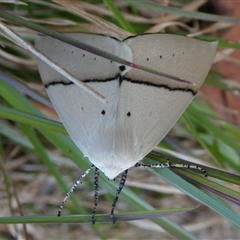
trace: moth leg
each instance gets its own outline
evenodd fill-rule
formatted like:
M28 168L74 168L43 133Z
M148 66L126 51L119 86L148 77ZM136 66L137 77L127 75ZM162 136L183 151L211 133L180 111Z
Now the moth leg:
M137 163L136 162L135 167L152 168L182 168L193 169L198 171L206 177L208 176L207 172L206 171L203 167L197 165L184 163L185 164L173 163L172 163L168 161L165 163L149 164L139 163Z
M98 199L99 185L99 170L96 166L95 168L94 181L94 205L92 213L92 224L95 224L95 216L97 208L98 203Z
M64 206L68 199L72 194L76 188L81 182L82 184L83 179L86 177L93 167L95 167L94 165L90 165L92 166L86 170L75 182L69 191L66 195L61 204L58 211L58 216L61 216L62 208L63 210Z
M111 216L112 222L113 223L115 223L114 212L114 210L116 206L116 204L118 200L120 194L125 184L127 178L128 170L128 169L124 171L121 177L121 178L118 189L117 190L115 198L112 204Z

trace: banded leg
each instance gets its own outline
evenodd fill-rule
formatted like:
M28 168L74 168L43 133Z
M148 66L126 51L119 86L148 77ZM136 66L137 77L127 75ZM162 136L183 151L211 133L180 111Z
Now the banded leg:
M120 194L125 184L127 178L128 170L128 169L124 171L121 177L121 179L119 185L119 186L116 193L115 198L112 204L112 208L111 213L112 223L115 223L114 214L114 212L116 205L117 202Z
M94 205L92 213L92 224L95 224L95 216L98 203L98 199L99 185L99 170L96 166L95 168L94 181Z
M182 164L176 163L177 164L170 163L170 167L177 168L184 168L196 170L198 171L206 177L208 176L208 174L206 170L200 166L191 164L187 164L187 163Z
M172 163L168 161L165 163L151 164L137 163L136 162L135 167L152 168L184 168L197 170L201 173L202 173L206 178L208 175L205 169L197 165L190 164L184 163L186 164Z
M62 208L63 210L64 206L68 199L72 194L76 188L81 182L82 184L83 179L86 177L93 167L95 167L94 165L90 165L92 166L84 172L75 182L69 191L66 195L61 204L58 211L58 216L61 216Z

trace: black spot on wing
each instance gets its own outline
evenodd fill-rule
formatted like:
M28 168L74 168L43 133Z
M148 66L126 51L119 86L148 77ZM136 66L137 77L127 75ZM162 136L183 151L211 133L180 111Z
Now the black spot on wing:
M127 68L123 65L121 65L120 67L119 65L119 70L122 71L123 71Z

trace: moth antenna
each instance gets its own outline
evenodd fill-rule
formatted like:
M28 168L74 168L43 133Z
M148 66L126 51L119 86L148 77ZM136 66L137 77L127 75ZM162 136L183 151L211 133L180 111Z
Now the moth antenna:
M111 214L112 223L115 223L114 214L114 210L116 206L116 204L118 200L120 194L125 184L127 178L128 170L128 169L124 171L121 177L121 178L118 189L117 190L114 201L113 200Z
M75 182L69 191L66 195L61 204L58 211L58 215L56 216L61 216L62 208L63 210L64 206L68 199L74 191L79 184L83 182L82 181L89 173L93 167L95 167L94 165L90 165L92 166L86 170Z
M184 163L185 164L173 163L169 162L164 163L152 164L137 163L136 162L135 167L152 168L182 168L193 169L198 171L206 177L208 176L207 171L203 168L197 165Z
M99 185L99 170L96 166L95 168L94 181L94 205L92 213L92 224L95 224L95 216L98 203L98 199Z

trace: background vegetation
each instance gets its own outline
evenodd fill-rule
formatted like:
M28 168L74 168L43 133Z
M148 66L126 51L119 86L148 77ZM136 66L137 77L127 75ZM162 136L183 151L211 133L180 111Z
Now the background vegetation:
M32 29L18 25L19 21L8 21L1 11L5 11L58 32L94 32L124 38L130 35L146 32L165 32L187 35L207 40L219 39L219 51L205 85L179 121L155 151L146 158L145 162L154 161L166 162L169 154L172 162L183 163L183 159L199 165L204 165L209 175L208 179L197 172L180 169L149 169L131 169L125 188L118 203L116 211L126 216L129 211L137 213L156 209L176 212L184 207L198 207L191 211L153 220L142 220L129 222L101 223L101 217L96 225L76 223L76 215L80 221L91 222L91 217L82 213L91 214L93 202L93 173L88 176L65 207L63 214L76 214L67 218L45 217L49 215L56 215L58 207L69 188L90 164L68 137L49 101L39 76L35 57L12 41L0 34L0 165L1 172L0 197L0 239L175 239L215 239L224 238L239 239L239 228L240 224L239 211L240 134L239 123L239 76L238 72L239 58L237 50L240 48L238 31L240 19L234 18L238 6L223 5L221 1L132 1L128 0L118 1L68 1L64 0L46 1L37 0L27 1L0 1L0 21L13 30L28 42L33 44L37 32ZM108 181L102 174L100 181L100 196L97 213L109 213L118 182ZM31 218L19 218L15 216L34 216Z

